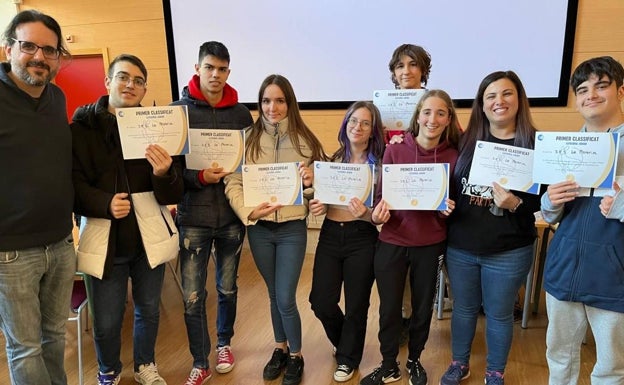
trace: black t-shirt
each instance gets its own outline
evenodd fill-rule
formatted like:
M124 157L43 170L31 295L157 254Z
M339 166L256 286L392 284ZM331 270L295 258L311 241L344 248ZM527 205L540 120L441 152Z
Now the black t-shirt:
M514 191L512 192L524 201L513 214L504 208L501 216L493 215L490 209L494 204L492 187L467 184L470 168L470 164L460 170L457 170L454 176L454 180L457 190L455 195L456 207L449 219L448 230L448 246L469 251L478 254L484 254L501 252L511 250L532 244L536 236L534 212L539 210L539 195ZM501 144L514 145L514 139L501 140L490 135L487 141Z

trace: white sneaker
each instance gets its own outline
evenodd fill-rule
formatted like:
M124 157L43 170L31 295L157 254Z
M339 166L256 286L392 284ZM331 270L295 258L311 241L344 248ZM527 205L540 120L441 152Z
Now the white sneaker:
M139 367L139 371L134 373L134 378L137 383L144 385L167 385L164 379L159 375L156 364L152 363L141 365Z

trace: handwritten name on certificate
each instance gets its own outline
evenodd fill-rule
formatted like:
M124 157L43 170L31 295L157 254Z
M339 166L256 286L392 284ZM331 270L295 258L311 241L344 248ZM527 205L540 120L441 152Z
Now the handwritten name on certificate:
M186 165L188 169L199 170L211 168L223 168L223 172L240 172L244 157L244 141L245 135L243 130L208 129L192 128L189 131L190 147L191 151L186 156Z
M374 170L373 165L369 164L358 164L342 163L324 162L314 161L314 180L315 198L326 204L341 205L348 205L351 198L356 197L360 199L364 205L371 207L373 202L373 192Z
M449 181L449 163L434 163L432 164L398 164L382 166L382 196L392 210L443 210L447 209L446 199L448 195Z
M496 182L506 189L527 192L534 194L539 194L540 185L533 182L533 150L524 148L484 141L477 141L469 175L468 183L472 185L492 186L492 182Z
M616 162L619 144L619 135L615 133L554 132L538 132L536 135L533 170L533 178L535 182L547 184L556 183L566 180L576 181L581 187L604 188L611 188L616 172Z
M389 130L407 130L417 105L419 101L426 91L425 89L404 89L400 90L394 89L392 90L377 90L373 92L373 102L380 111L382 118L383 125Z
M303 205L303 193L302 182L298 168L299 162L287 163L259 164L253 165L249 164L243 165L242 172L244 203L244 207L255 207L262 203L267 202L272 204L291 205Z
M186 106L164 106L160 107L136 107L115 109L124 159L132 159L145 158L145 151L148 145L157 144L164 148L171 156L182 155L189 153L188 126L188 115Z

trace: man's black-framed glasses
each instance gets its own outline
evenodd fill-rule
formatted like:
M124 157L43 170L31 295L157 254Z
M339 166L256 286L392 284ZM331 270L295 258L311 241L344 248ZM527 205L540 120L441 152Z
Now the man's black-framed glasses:
M34 55L36 54L37 50L41 49L44 57L48 59L54 60L58 59L60 55L60 51L56 48L51 46L39 46L32 42L28 41L24 41L13 38L11 39L19 44L20 51L25 54Z

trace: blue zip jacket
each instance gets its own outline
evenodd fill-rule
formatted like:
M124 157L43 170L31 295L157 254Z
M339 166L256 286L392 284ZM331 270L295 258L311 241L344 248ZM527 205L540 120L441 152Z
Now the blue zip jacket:
M555 223L559 221L559 225L550 243L545 264L544 287L549 294L561 301L579 302L597 308L624 313L624 222L624 213L621 205L614 204L608 219L600 213L599 205L602 197L578 197L564 205L554 206L546 193L541 197L542 213L547 223ZM621 138L624 133L624 124L610 131L620 132Z

